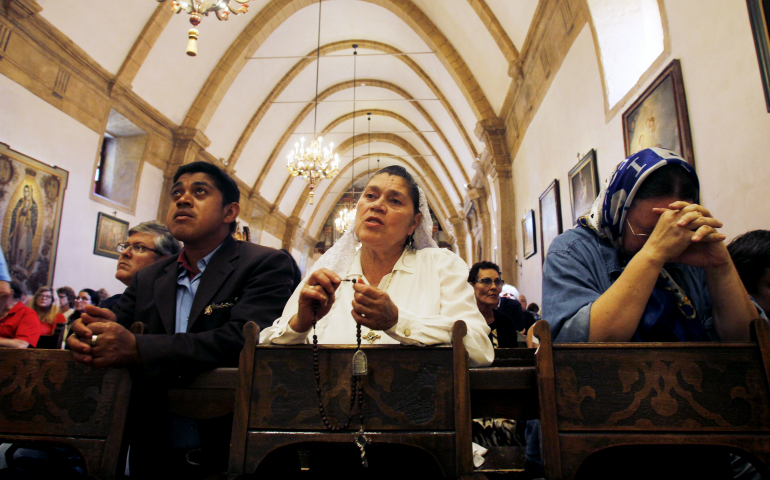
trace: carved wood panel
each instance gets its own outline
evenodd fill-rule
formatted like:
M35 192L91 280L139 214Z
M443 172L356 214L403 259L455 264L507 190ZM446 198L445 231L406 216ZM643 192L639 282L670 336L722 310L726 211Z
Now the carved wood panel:
M5 351L0 357L0 435L13 433L75 436L106 437L110 426L110 416L116 388L121 374L119 370L90 368L72 361L71 354L65 351L34 352L30 351Z
M557 411L560 430L646 430L669 431L770 431L770 414L764 376L760 368L762 361L756 348L735 348L727 352L720 348L665 349L631 349L623 352L622 358L612 351L588 348L564 350L554 347L554 356Z
M454 423L454 407L452 357L451 347L431 347L373 346L363 348L368 358L368 373L364 380L364 412L366 429L385 430L452 430ZM252 397L248 429L303 430L324 429L319 413L313 369L312 346L258 348L253 378ZM349 409L351 361L355 348L345 347L325 348L321 346L319 350L319 365L325 410L332 424L346 423ZM357 410L351 426L358 426Z

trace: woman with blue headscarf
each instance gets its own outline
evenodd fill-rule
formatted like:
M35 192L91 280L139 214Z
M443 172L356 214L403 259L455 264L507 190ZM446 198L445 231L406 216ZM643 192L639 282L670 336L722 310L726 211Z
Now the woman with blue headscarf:
M759 315L742 284L724 243L725 236L716 230L723 225L699 201L699 183L693 167L668 149L654 148L640 151L620 163L588 214L580 218L578 227L564 233L554 240L547 254L543 274L543 311L551 326L554 342L696 341L716 340L749 341L749 323Z
M620 163L595 201L589 213L579 219L579 225L557 237L549 248L543 268L543 316L549 321L554 342L702 341L715 340L749 341L749 323L758 316L758 311L742 284L724 243L725 236L716 231L723 224L699 203L699 183L694 168L670 150L654 148L640 151ZM621 466L636 465L636 478L678 478L696 468L708 478L732 478L727 453L703 457L703 450L680 450L667 446L639 457L638 452L608 452L594 461L599 471L592 471L593 478L612 478ZM527 467L537 472L541 468L537 420L527 424Z

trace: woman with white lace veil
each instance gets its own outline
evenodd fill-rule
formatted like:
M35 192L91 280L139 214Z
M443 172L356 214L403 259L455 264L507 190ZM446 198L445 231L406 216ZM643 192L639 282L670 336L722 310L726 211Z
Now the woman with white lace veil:
M401 166L391 166L380 170L371 177L358 203L355 220L336 244L319 259L289 300L280 318L260 335L260 343L293 344L308 342L315 317L319 344L356 344L356 324L361 324L363 337L371 343L418 345L451 344L452 324L457 320L464 320L469 328L465 340L472 366L489 365L495 356L488 337L489 329L476 306L473 291L467 281L468 267L457 255L445 249L439 249L431 237L432 223L425 196L410 174Z

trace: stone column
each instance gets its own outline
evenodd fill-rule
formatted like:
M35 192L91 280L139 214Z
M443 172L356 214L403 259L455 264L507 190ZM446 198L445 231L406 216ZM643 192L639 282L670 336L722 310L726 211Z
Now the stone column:
M463 219L456 216L448 218L448 220L454 229L454 238L458 251L459 256L470 265L470 258L468 258L466 240L466 235L467 235Z
M157 216L160 222L165 222L166 217L170 203L170 191L173 184L173 177L176 171L180 166L194 162L197 158L198 154L206 149L210 145L210 141L201 130L180 127L174 132L173 146L168 165L164 172L164 179L159 204Z
M479 139L485 143L485 149L482 153L479 172L484 172L489 182L494 186L492 194L496 194L497 212L489 212L495 216L495 223L497 227L497 242L502 273L504 279L514 285L518 282L517 265L515 260L516 250L516 240L515 231L516 225L515 210L515 201L512 174L512 162L505 138L506 132L504 123L500 118L478 122L475 132Z

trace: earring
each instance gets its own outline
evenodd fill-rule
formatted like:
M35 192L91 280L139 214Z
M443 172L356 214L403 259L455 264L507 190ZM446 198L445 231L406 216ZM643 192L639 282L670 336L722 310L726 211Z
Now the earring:
M414 249L414 233L410 234L409 234L406 239L406 245L412 249Z

